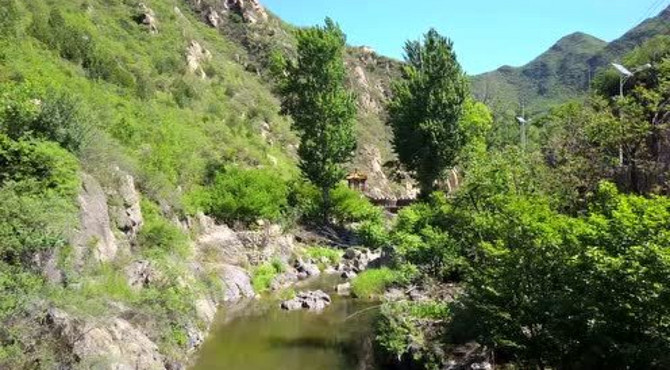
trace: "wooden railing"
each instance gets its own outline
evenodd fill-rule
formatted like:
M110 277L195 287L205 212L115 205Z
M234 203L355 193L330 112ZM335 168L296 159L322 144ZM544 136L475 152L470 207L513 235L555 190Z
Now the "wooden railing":
M410 206L417 200L413 198L403 198L399 199L393 198L376 198L368 197L369 201L373 204L379 207L383 207L386 210L392 213L397 213L401 209Z

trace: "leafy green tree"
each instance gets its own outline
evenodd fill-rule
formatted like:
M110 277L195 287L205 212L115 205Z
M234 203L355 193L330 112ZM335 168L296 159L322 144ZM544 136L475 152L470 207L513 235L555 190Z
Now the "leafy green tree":
M476 229L476 261L467 279L466 290L454 322L468 322L476 340L513 356L525 366L539 368L665 368L669 365L670 331L666 323L670 316L668 281L670 274L668 243L670 200L662 197L648 198L619 194L614 185L605 182L595 193L587 215L580 217L562 215L551 209L548 198L508 195L493 208L473 214L465 228Z
M467 80L456 58L452 42L432 28L425 36L423 43L419 41L408 41L405 46L407 65L403 68L402 79L393 85L393 97L389 105L389 123L394 133L393 145L401 163L414 172L424 196L429 195L435 181L446 169L455 165L458 154L467 141L461 125L465 102L468 94Z
M331 191L345 177L345 171L342 165L352 158L356 144L354 132L356 112L355 97L345 85L346 70L344 63L344 52L346 44L346 37L337 25L330 19L326 19L325 26L302 29L297 31L297 60L288 60L278 56L275 61L275 66L278 72L280 91L283 97L282 106L284 112L290 114L294 121L293 126L301 140L298 152L300 159L300 168L304 176L321 190L324 222L329 222L331 203Z

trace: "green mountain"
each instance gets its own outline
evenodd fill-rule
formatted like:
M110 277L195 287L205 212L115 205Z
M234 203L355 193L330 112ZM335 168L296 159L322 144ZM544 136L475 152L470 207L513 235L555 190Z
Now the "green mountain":
M553 104L561 103L586 93L594 76L603 68L653 37L662 34L670 34L670 7L655 17L648 19L619 38L609 43L583 33L575 33L562 38L548 50L526 65L519 67L503 66L497 70L472 77L473 92L478 99L490 105L497 114L506 114L510 115L518 113L523 104L527 113L532 114L544 111Z
M576 92L585 91L588 85L589 71L588 61L607 46L606 42L591 36L581 33L575 33L561 39L547 51L523 67L517 68L506 66L502 67L495 71L473 77L472 83L475 95L482 101L488 104L497 111L516 110L522 102L530 110L537 110L564 99Z

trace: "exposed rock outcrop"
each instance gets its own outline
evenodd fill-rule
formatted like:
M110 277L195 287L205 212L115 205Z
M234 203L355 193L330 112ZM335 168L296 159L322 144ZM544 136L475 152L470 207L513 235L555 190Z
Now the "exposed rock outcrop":
M250 298L255 297L255 293L251 284L251 279L247 271L239 267L231 265L223 265L219 270L219 275L224 285L224 302L231 302L236 301L242 298Z
M140 203L141 197L135 186L135 181L133 177L117 168L115 176L117 179L117 185L113 195L119 199L120 204L111 206L110 208L114 223L119 230L122 231L130 243L134 243L137 236L143 224L143 217Z
M189 44L186 51L186 55L187 65L190 72L195 74L200 75L201 78L206 79L207 75L202 67L202 64L211 60L212 56L210 52L202 46L198 41L192 40Z
M144 3L140 3L138 7L139 14L136 18L137 22L145 26L149 30L151 34L158 34L158 24L156 16L153 10L148 7Z
M249 263L245 248L235 232L227 226L222 224L217 224L215 220L203 214L198 214L195 218L189 221L191 228L195 230L198 234L196 241L198 253L203 254L216 254L218 260L224 263L236 265L243 265Z
M119 318L115 318L104 322L96 323L74 318L65 312L57 309L49 309L45 319L45 323L56 337L65 347L69 349L81 368L93 368L123 370L144 369L164 369L163 359L158 350L157 345L127 321Z
M135 290L139 290L148 286L157 279L158 273L152 266L151 262L144 260L139 260L133 262L125 268L125 273L129 286Z
M269 15L264 6L257 0L220 0L217 2L208 2L206 3L201 0L188 0L193 7L204 14L205 18L210 25L216 28L220 27L228 16L232 14L239 17L246 23L250 24L254 24L268 21Z
M118 248L117 241L112 230L110 220L106 194L96 179L87 174L82 174L82 181L83 187L78 197L80 212L79 216L80 226L73 238L72 243L75 247L75 259L78 266L82 264L84 259L87 258L90 251L94 259L99 262L105 262L113 260L117 256Z

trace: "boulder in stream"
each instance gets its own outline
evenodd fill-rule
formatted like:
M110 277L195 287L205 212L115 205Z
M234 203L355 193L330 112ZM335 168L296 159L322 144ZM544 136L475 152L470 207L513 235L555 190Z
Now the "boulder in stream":
M347 296L351 295L351 283L347 282L346 283L340 284L337 285L336 290L337 294L341 296Z
M312 311L321 311L331 303L331 299L329 295L320 290L315 291L299 292L293 299L282 302L280 307L284 310L292 311L296 310L305 309Z

